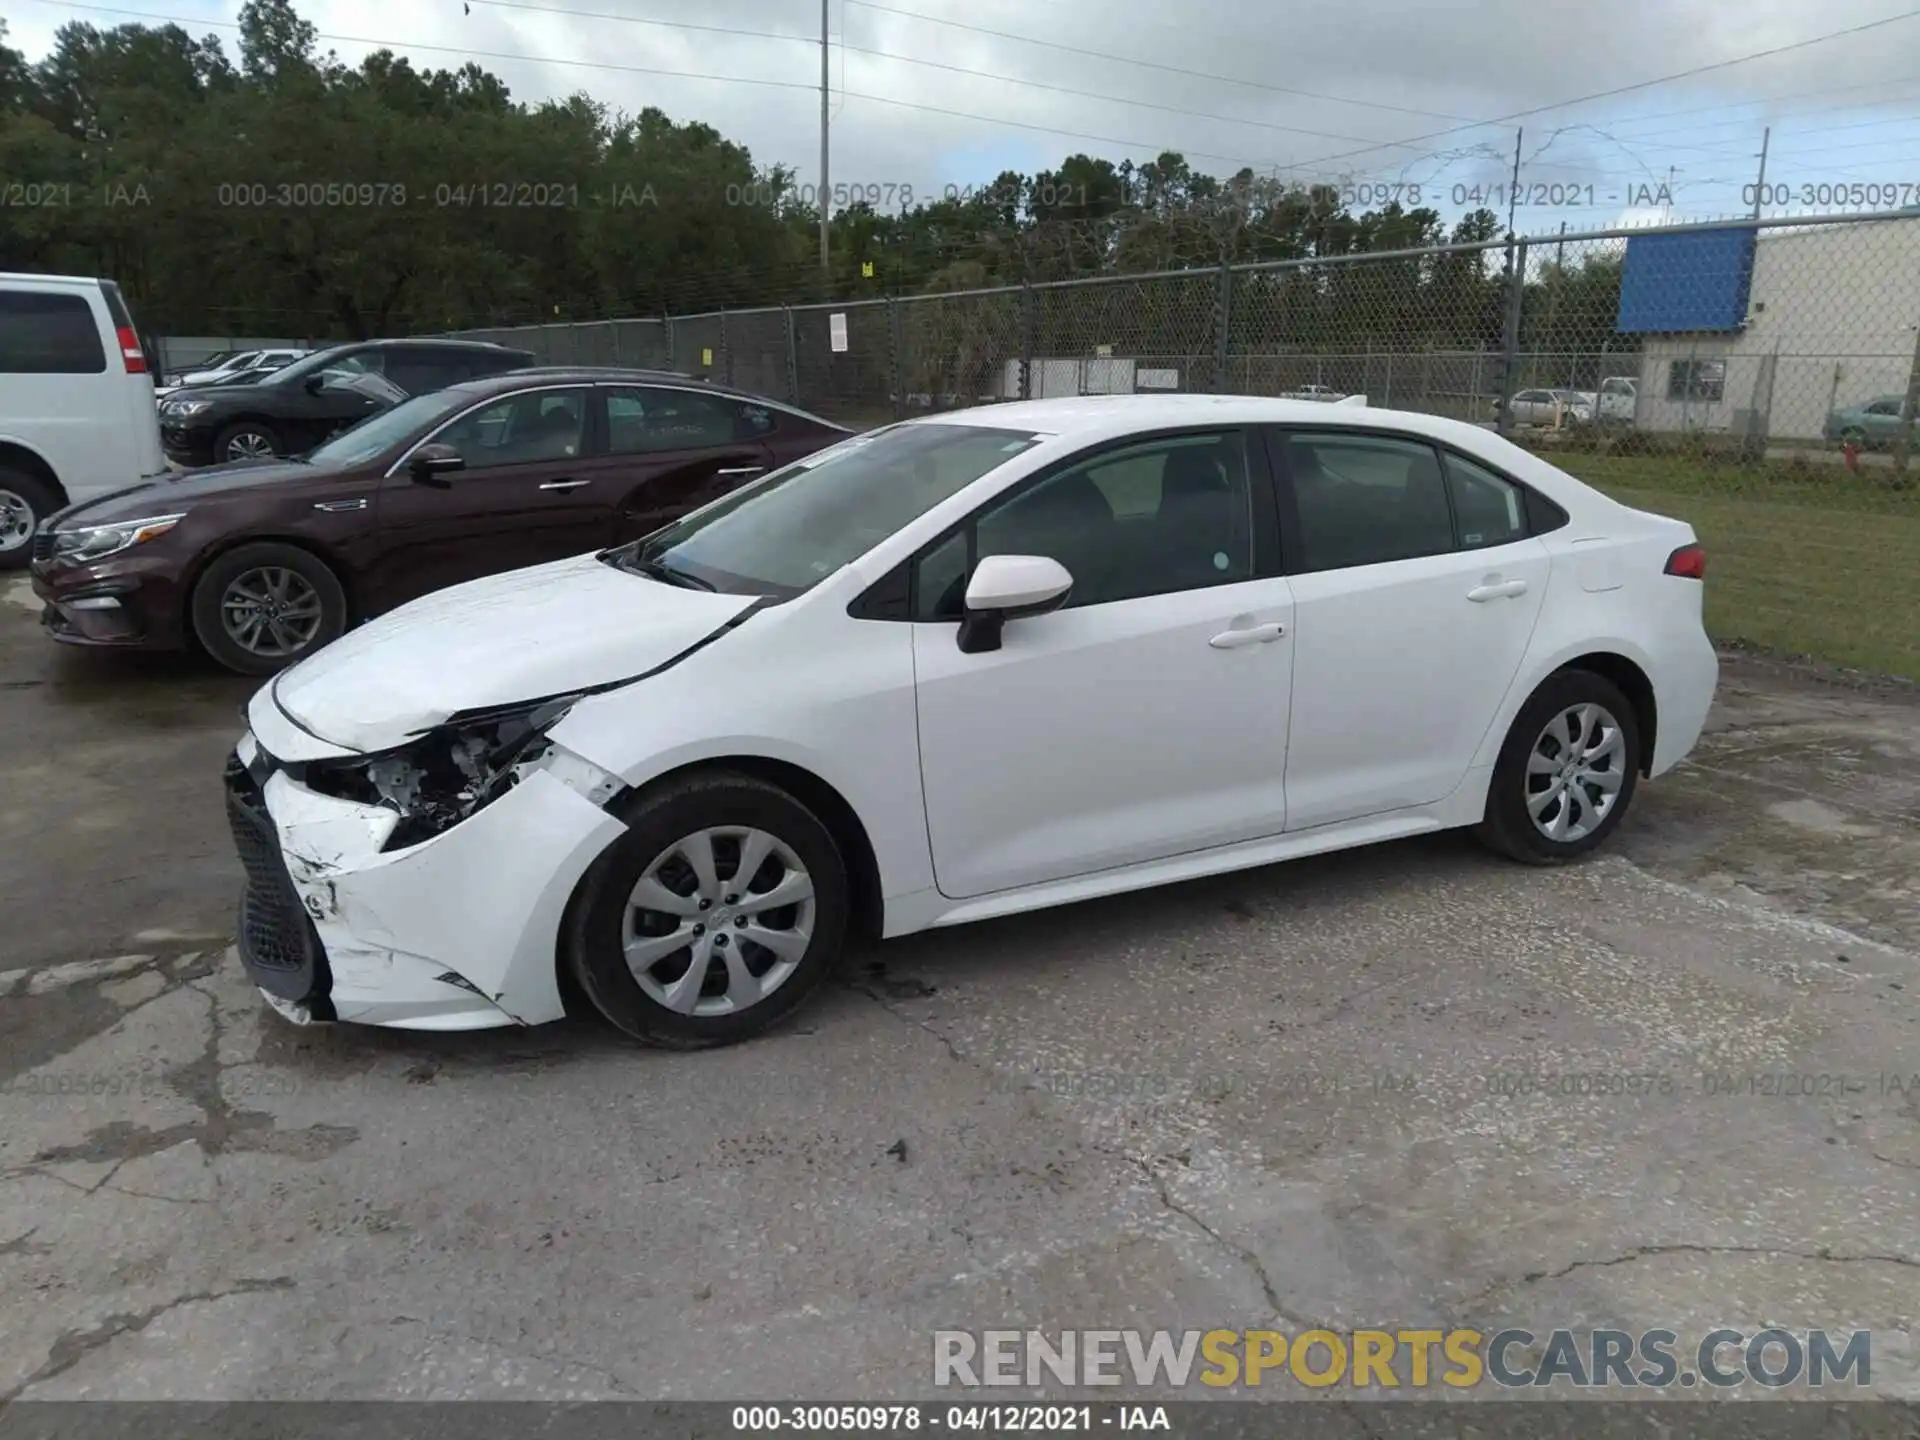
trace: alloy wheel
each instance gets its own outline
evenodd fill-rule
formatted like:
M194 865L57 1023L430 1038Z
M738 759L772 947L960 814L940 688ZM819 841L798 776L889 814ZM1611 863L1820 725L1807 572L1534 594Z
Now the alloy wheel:
M1549 840L1565 844L1583 839L1604 821L1618 799L1625 778L1626 744L1621 724L1606 707L1591 702L1564 709L1545 725L1530 751L1526 774L1526 807L1535 827Z
M295 570L275 566L244 571L230 582L221 600L221 619L227 635L242 649L261 657L282 658L294 655L311 644L323 622L323 602L314 587Z
M35 512L25 498L10 490L0 488L0 552L9 552L20 549L31 542L36 526Z
M676 1014L703 1017L736 1014L764 1000L790 978L811 945L816 912L815 884L791 847L765 831L738 825L702 829L677 841L654 858L630 893L622 927L622 945L629 970L647 997Z
M274 454L273 444L269 438L257 431L247 430L233 435L227 443L225 459L236 460L271 458Z

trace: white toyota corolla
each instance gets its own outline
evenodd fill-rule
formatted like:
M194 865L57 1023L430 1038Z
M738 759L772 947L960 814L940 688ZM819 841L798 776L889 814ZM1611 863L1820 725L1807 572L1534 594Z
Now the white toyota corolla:
M239 949L252 979L288 1018L449 1030L554 1021L576 995L634 1038L681 1047L741 1040L790 1014L826 976L850 932L888 937L1451 827L1468 827L1516 861L1551 864L1593 850L1621 822L1639 779L1667 772L1697 743L1718 678L1702 619L1703 554L1687 524L1626 508L1485 429L1424 415L1258 398L1166 395L1006 404L881 428L770 474L645 540L440 591L348 633L256 694L225 782L247 880Z

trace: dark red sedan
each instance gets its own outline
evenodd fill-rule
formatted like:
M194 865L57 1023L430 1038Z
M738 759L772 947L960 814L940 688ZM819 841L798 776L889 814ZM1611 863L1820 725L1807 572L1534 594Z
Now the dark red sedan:
M32 577L47 629L56 640L80 645L157 649L200 647L233 671L270 674L331 640L351 625L434 590L481 576L606 548L639 537L770 471L844 439L852 432L784 404L678 375L609 369L539 369L492 376L405 400L294 460L240 462L174 475L69 508L50 518L35 537Z

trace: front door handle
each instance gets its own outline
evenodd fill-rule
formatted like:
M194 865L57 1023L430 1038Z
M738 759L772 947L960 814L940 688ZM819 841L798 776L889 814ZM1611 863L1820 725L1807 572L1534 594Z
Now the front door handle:
M331 513L361 511L367 508L367 501L364 497L355 499L323 502L316 502L313 508L317 511Z
M1228 649L1273 642L1281 638L1285 632L1283 624L1277 622L1230 630L1213 637L1209 643L1213 648Z
M1476 603L1483 603L1496 599L1517 597L1526 593L1528 588L1526 580L1521 579L1505 581L1493 581L1476 587L1467 593L1467 598Z
M745 466L741 467L723 468L716 471L716 475L724 477L752 475L762 473L766 467L762 466Z
M561 492L570 491L587 485L591 481L580 479L563 479L543 483L538 487L544 491L556 491Z

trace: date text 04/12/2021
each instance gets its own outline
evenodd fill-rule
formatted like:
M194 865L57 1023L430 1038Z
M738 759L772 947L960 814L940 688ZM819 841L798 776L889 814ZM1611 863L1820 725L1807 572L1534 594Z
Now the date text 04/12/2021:
M737 1432L844 1433L910 1433L930 1431L1083 1433L1101 1430L1172 1430L1172 1424L1164 1406L1116 1402L1080 1405L979 1403L943 1405L893 1404L805 1405L745 1405L732 1408L732 1429Z

